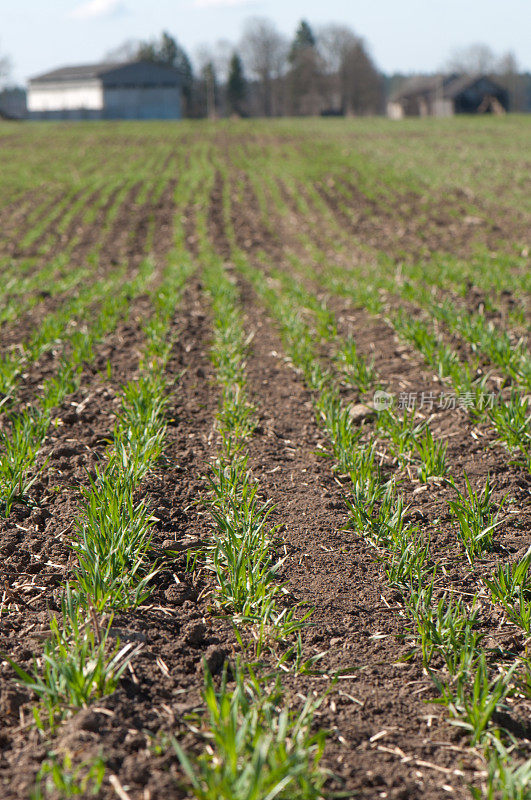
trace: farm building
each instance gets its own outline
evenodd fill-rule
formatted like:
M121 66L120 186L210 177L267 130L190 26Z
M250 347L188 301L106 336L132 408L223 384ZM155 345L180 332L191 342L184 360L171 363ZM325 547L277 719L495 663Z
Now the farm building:
M15 87L13 88L6 88L0 91L0 119L10 119L12 120L25 118L27 114L26 99L26 91L21 88Z
M486 75L453 75L416 76L406 81L391 97L387 105L387 114L390 118L399 119L408 116L450 116L461 113L504 113L508 108L509 100L507 91Z
M171 67L151 62L135 61L121 64L101 64L65 67L34 77L29 81L27 102L29 115L32 119L181 119L181 77L179 71Z

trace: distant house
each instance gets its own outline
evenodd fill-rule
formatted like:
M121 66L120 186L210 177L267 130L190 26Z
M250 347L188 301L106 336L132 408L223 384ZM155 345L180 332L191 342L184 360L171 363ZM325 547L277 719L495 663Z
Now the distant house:
M449 116L462 113L503 113L508 110L509 102L508 92L488 76L484 75L453 75L416 76L405 81L389 100L387 106L387 114L390 118L399 119L408 116Z
M151 62L137 61L119 64L101 64L64 67L32 78L28 84L27 103L30 119L68 119L72 120L93 119L180 119L182 115L181 100L181 76L179 71L171 67Z

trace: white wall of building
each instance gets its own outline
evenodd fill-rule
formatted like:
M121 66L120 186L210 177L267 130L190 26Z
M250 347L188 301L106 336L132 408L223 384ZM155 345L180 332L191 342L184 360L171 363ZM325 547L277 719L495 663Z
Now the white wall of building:
M403 107L400 103L391 101L387 103L387 115L390 119L394 119L396 120L404 118L404 112Z
M80 83L79 81L74 82L54 83L49 84L41 83L29 85L27 100L28 111L33 112L59 111L77 109L84 109L98 111L103 110L103 88L99 80L91 80Z
M441 117L450 117L454 115L454 105L452 100L448 99L436 99L434 103L433 110L434 116Z

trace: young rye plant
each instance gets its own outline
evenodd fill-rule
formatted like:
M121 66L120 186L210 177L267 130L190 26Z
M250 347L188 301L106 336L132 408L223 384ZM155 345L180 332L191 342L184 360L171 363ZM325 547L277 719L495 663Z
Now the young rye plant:
M18 414L9 415L9 428L0 432L0 506L2 515L8 517L14 504L25 500L29 490L38 477L38 473L32 472L38 453L49 426L49 414L37 408L31 408Z
M499 435L498 441L506 447L510 453L518 454L518 460L524 463L528 471L531 472L531 410L529 398L525 397L517 390L513 389L509 398L505 400L500 399L489 411L489 416Z
M349 336L340 350L337 357L340 367L348 381L353 385L362 393L367 392L376 385L376 373L374 365L374 358L367 360L358 354L355 340Z
M58 796L62 800L78 797L97 797L101 789L105 774L105 763L101 757L75 765L71 752L67 752L61 760L54 754L44 761L37 775L36 786L30 795L30 800L55 800Z
M428 482L429 478L436 477L442 477L446 475L448 471L446 460L446 456L447 444L439 441L435 440L429 426L426 425L418 435L414 439L415 447L421 462L417 469L417 473L420 480L424 483Z
M458 534L470 564L473 565L476 556L493 548L494 529L502 522L498 520L503 502L497 508L492 501L493 489L488 476L482 492L473 490L466 472L464 475L466 488L465 492L461 492L452 480L452 486L456 492L458 498L447 502L453 519L458 525Z
M504 609L510 621L521 628L528 637L531 633L531 575L530 571L531 559L531 550L516 564L499 565L496 572L492 578L485 578L484 583L490 591L493 602L499 603Z
M451 677L460 674L468 675L479 653L482 635L475 630L478 619L478 612L473 603L471 611L462 601L445 592L436 604L433 599L434 581L435 574L428 584L422 583L408 595L405 595L406 608L416 625L420 641L423 663L426 668L430 667L433 657L438 656L442 658Z
M307 699L301 710L292 710L278 680L270 687L263 685L250 667L235 666L233 678L234 687L229 687L227 670L223 676L220 688L216 689L210 673L206 673L203 696L207 709L206 719L197 721L205 740L205 747L193 765L176 740L173 744L196 800L318 800L321 796L326 775L319 765L324 750L325 732L312 733L312 723L320 702Z
M156 572L147 570L146 562L152 536L149 511L143 503L134 501L134 485L130 478L116 469L116 463L113 459L105 470L97 473L89 488L84 490L83 516L78 522L72 546L78 562L75 572L77 587L99 612L109 608L126 608L135 607L144 601L150 594L149 583Z
M140 648L129 644L121 648L118 641L111 650L108 645L112 617L102 629L91 613L83 607L68 584L61 605L61 618L54 616L50 622L51 635L45 642L43 654L40 658L35 658L31 672L27 672L9 658L5 657L16 673L17 681L39 697L42 704L34 709L36 724L42 730L48 727L54 730L58 722L69 713L88 705L92 700L106 696L114 691L122 674Z
M212 543L205 552L205 566L215 574L217 582L216 602L220 607L229 609L243 620L273 627L281 620L284 633L288 621L277 607L277 600L285 591L282 585L278 583L277 574L282 565L282 560L275 560L272 551L272 540L277 528L268 526L268 520L273 508L268 502L261 502L257 497L258 489L246 468L246 458L228 465L221 462L212 467L212 476L209 480L211 513L215 527L215 533Z
M500 732L492 722L493 715L500 709L505 709L504 702L511 690L513 675L518 665L516 664L498 676L491 679L485 653L480 652L472 674L461 671L453 684L443 684L436 676L434 679L441 696L435 702L446 705L451 713L453 724L467 731L470 737L471 745L488 744L500 739Z

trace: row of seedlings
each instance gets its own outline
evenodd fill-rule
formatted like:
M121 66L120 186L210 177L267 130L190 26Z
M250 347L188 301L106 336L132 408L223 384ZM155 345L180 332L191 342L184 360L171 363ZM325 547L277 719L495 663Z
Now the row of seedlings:
M529 398L518 385L513 386L507 395L500 394L494 401L489 389L489 374L481 370L479 376L474 366L460 360L457 354L434 328L434 324L412 317L399 307L395 310L388 307L386 319L401 339L413 345L422 355L427 364L436 372L441 380L450 383L457 396L464 398L468 409L474 421L488 423L496 433L496 443L502 445L516 462L531 471L531 408ZM316 280L328 290L354 300L356 304L367 309L372 315L379 316L385 311L384 304L372 281L361 281L356 273L350 275L343 270L332 265L325 270L319 271L293 257L290 262L302 274Z
M138 185L140 173L131 173L128 180L124 181L106 174L91 185L86 191L77 193L74 203L68 192L53 208L50 219L40 219L36 230L31 227L26 239L19 240L21 251L49 228L53 230L47 245L38 257L10 259L12 276L6 263L7 280L3 285L3 294L8 300L0 311L0 322L12 320L29 311L47 294L55 296L78 286L91 272L85 268L71 269L71 256L85 233L91 229L99 215L105 216L98 226L98 240L91 248L86 260L95 268L104 239L121 207L131 190ZM150 177L142 183L141 192L136 199L137 203L144 202L150 190L152 194L151 204L155 205L168 179L168 172L156 181L151 176L160 174L165 150L161 155L156 153L143 165L144 174ZM65 237L74 219L83 213L82 220L68 240L61 248L61 252L44 266L33 270L37 258L42 258L51 247L55 237ZM146 253L151 250L153 235L153 219L150 223L150 234L147 238ZM56 224L51 224L59 212L67 208ZM31 224L31 220L25 220L25 229Z
M376 429L393 457L400 466L406 468L417 463L417 476L424 484L431 478L443 478L454 487L456 498L449 502L449 509L458 527L458 535L469 562L473 566L475 557L492 549L496 527L500 524L501 504L497 508L493 502L493 488L488 475L482 491L478 492L473 489L466 473L464 491L459 490L449 472L446 462L446 443L435 439L426 421L417 422L415 411L405 408L401 417L391 409L380 410L376 420ZM334 359L337 371L358 391L365 395L383 389L382 385L378 382L373 363L358 354L355 342L351 337L341 343L335 336L335 324L329 310L290 276L282 272L273 270L271 272L299 306L311 310L314 315L318 334L337 350Z
M163 282L153 293L153 313L144 328L146 341L139 367L139 378L129 382L124 388L110 446L103 462L82 493L83 499L79 515L75 520L71 545L76 563L71 581L66 584L61 602L61 612L50 621L51 634L29 672L7 658L16 673L18 681L36 694L40 702L34 709L35 724L45 737L54 734L63 720L73 713L115 690L122 674L140 650L142 645L112 643L111 629L114 611L136 608L149 597L151 583L158 571L150 550L153 522L148 506L137 498L140 484L162 453L166 431L167 381L165 369L173 344L168 334L173 313L191 269L190 261L181 265L168 267ZM67 786L72 794L97 794L104 780L105 766L102 759L76 766L68 753L62 758L53 751L53 740L50 752L37 777L35 798L47 797Z
M531 409L526 391L529 378L529 361L522 339L516 342L505 332L500 332L487 322L482 315L477 315L465 322L469 315L455 310L448 314L441 310L435 313L468 341L476 343L476 349L486 354L492 361L503 369L508 377L507 383L515 382L510 390L493 402L489 387L490 374L477 365L464 363L436 329L435 323L413 318L401 310L388 307L386 319L402 339L415 346L441 379L448 381L458 396L465 398L474 420L488 422L497 433L497 441L521 464L531 471ZM300 271L320 282L329 290L354 299L372 314L378 316L386 310L379 289L396 290L395 280L373 274L362 281L361 273L327 264L326 269L318 271L301 264L299 259L292 257L291 262ZM420 292L409 282L402 292L410 299L411 292L420 296ZM314 249L314 253L321 262L324 255ZM430 308L439 306L432 302ZM459 323L451 322L459 318Z
M405 409L401 418L389 410L379 413L377 421L377 427L387 446L400 465L407 467L412 463L412 456L420 460L417 469L418 477L423 481L446 476L447 470L445 459L446 444L435 440L426 421L416 424L414 408L412 413ZM475 556L492 547L495 527L499 524L499 510L492 511L492 488L488 479L481 494L475 493L465 475L466 489L462 493L452 481L456 494L456 499L450 503L452 515L458 523L459 536L471 565ZM374 371L369 363L357 354L355 342L348 340L340 350L339 367L347 379L363 391L381 389L374 379ZM293 276L271 269L268 264L269 273L274 275L280 282L289 285L289 290L299 303L310 308L317 317L317 329L326 334L334 331L329 312L311 294L301 288ZM363 296L369 306L372 301L374 314L379 312L382 303L370 286ZM324 254L314 248L302 232L299 237L315 258L323 258ZM304 272L304 268L295 256L288 256L296 274ZM482 511L478 518L466 512L467 507ZM263 186L255 181L257 194ZM345 281L343 269L340 278ZM276 197L277 204L283 200ZM334 283L332 288L336 288L334 272Z
M66 347L58 363L55 375L44 382L41 394L31 405L21 411L11 410L6 402L0 432L0 513L7 518L16 502L26 502L28 492L38 476L35 466L42 445L53 422L54 412L68 395L76 391L80 384L84 366L95 358L95 346L112 331L129 308L131 299L146 288L152 280L152 265L146 260L141 266L137 277L127 286L120 285L121 281L115 276L109 281L105 281L88 290L82 299L83 316L89 319L89 310L95 300L102 300L95 318L80 330L76 325L66 338ZM39 335L39 349L53 348L53 331L46 325ZM13 391L17 373L13 369L10 373L11 388ZM68 326L67 320L61 319L60 324Z
M525 390L529 390L531 386L531 367L526 345L523 337L518 338L490 322L483 313L472 313L467 309L456 304L453 297L439 297L430 285L426 286L418 276L404 278L402 274L390 274L389 265L380 264L381 272L371 277L372 287L401 297L427 312L430 318L444 324L450 332L458 335L471 346L472 353L478 357L482 355L502 370L505 375L505 380L510 379Z
M250 340L245 332L237 287L225 271L223 263L207 245L206 219L202 215L198 220L199 239L203 245L200 255L205 286L211 300L214 318L214 337L211 353L221 394L217 425L221 444L208 473L208 490L204 500L212 521L212 540L200 556L203 567L214 576L213 605L216 612L232 619L238 641L248 656L256 661L268 652L275 654L276 665L293 663L295 669L303 668L297 633L307 617L297 619L293 609L288 609L283 601L285 590L277 575L283 561L275 555L277 528L268 522L273 506L260 498L259 487L249 470L245 445L256 426L256 410L248 398L245 373L245 363ZM324 732L313 733L313 721L319 702L308 697L302 708L291 708L279 679L261 675L260 663L246 663L238 659L235 664L225 666L220 685L216 685L206 666L203 696L207 711L201 713L194 730L199 730L205 743L204 752L192 758L174 741L174 746L195 797L199 800L231 800L235 797L264 799L321 798L325 775L319 764L324 746ZM278 652L282 646L285 650L278 659ZM295 635L296 645L289 646Z
M495 364L502 368L510 379L516 382L516 387L505 400L498 404L502 407L490 409L485 385L487 376L477 381L476 370L460 363L460 374L454 385L455 390L474 400L474 412L478 418L486 419L488 410L491 423L499 430L501 441L511 453L518 453L518 457L529 466L527 456L531 438L529 404L524 392L518 391L518 385L528 389L529 375L529 360L523 339L515 339L506 332L498 330L481 314L470 315L449 302L441 306L431 298L429 290L423 289L419 281L419 270L407 265L403 266L407 281L400 275L390 276L388 259L380 259L385 271L371 272L370 279L364 270L350 268L347 274L343 266L335 268L302 230L296 236L314 260L325 265L324 275L314 276L326 281L327 287L350 295L354 292L357 300L375 314L383 312L383 304L379 294L380 289L404 294L406 298L429 306L430 313L446 323L452 331L456 332L473 345L474 350L485 355ZM265 208L262 180L267 180L269 192L277 207L286 213L285 203L269 173L261 180L252 175L255 190ZM320 212L330 224L336 221L311 181L304 186ZM305 217L312 217L305 196L291 186L293 197ZM344 250L346 246L335 237L330 243L334 248ZM430 272L422 265L422 278L429 281ZM449 348L434 332L443 350L442 357ZM400 326L403 320L399 317L390 320L395 327ZM461 272L457 286L462 288L463 277ZM525 277L525 271L515 276ZM454 377L450 372L442 377ZM290 177L284 174L284 179L289 181ZM409 341L414 341L410 334Z
M124 283L125 268L121 267L108 278L90 285L58 311L48 315L28 342L16 353L8 353L0 362L0 385L4 397L1 410L5 412L3 429L0 433L0 499L4 516L8 516L14 503L23 501L38 476L34 468L39 451L52 421L53 412L79 385L83 365L94 358L94 346L111 332L130 304L131 299L142 292L153 280L153 265L150 259L144 259L139 266L139 273L132 282ZM57 346L59 340L64 348L55 376L44 384L42 395L37 402L21 412L12 411L13 398L25 368L39 359L45 351ZM95 320L86 326L96 303L102 304ZM167 178L157 181L155 189L158 196L167 182ZM110 209L109 218L119 209L118 199Z
M22 378L23 373L46 353L57 349L60 344L68 341L70 337L78 334L78 328L93 316L95 305L103 301L124 282L125 268L121 267L109 277L89 284L71 300L63 304L58 310L50 312L43 318L27 340L19 343L0 358L0 391L3 396L2 411L16 399L16 390ZM149 264L145 262L140 266L141 271L149 269Z
M479 629L479 603L477 594L469 604L454 597L451 591L438 592L438 581L444 577L439 565L431 562L429 544L418 528L405 521L407 509L394 481L386 479L376 459L376 437L365 439L351 422L347 408L341 405L334 378L320 366L310 329L296 313L296 298L273 290L263 275L241 259L238 266L255 287L280 325L287 351L315 396L316 416L328 434L336 462L341 472L350 478L349 495L346 499L352 527L374 546L378 557L384 563L388 581L402 593L404 609L414 624L424 667L437 686L441 703L446 706L453 721L470 735L470 745L481 748L487 766L484 797L529 798L531 775L531 761L522 761L526 751L502 724L504 703L529 700L529 662L525 659L498 666L491 664ZM517 564L500 567L492 580L485 580L494 601L501 604L509 620L521 628L525 636L529 636L529 616L531 612L530 553ZM463 497L455 517L459 521L465 516L474 524L484 529L489 500L487 489L482 496ZM477 798L484 795L474 788Z
M15 351L7 353L0 361L0 391L4 395L11 395L23 369L35 361L59 339L64 338L72 323L73 318L83 314L87 315L91 313L91 305L114 292L112 284L122 284L125 273L125 267L120 267L108 278L103 278L81 290L75 297L63 304L59 310L46 315L30 339ZM50 290L54 294L73 288L89 275L97 271L104 238L103 234L107 234L123 202L132 188L137 185L132 176L128 181L117 187L115 191L112 182L107 187L98 204L89 207L85 224L90 225L96 218L100 205L110 204L100 229L101 235L85 259L91 266L89 271L85 267L72 268L68 261L71 250L70 245L47 267L38 270L32 280L38 280L39 288L44 291ZM10 318L15 308L17 315L22 309L16 302L12 302L11 294L15 293L24 295L23 303L37 303L39 295L27 297L27 284L22 278L16 277L14 285L9 284L4 290L9 291L10 299L8 307ZM57 261L63 269L68 265L67 275L58 281L53 280L48 288L44 281L47 273L53 266L52 275L57 268ZM149 268L148 258L140 265L140 269ZM160 180L155 186L154 191L160 193Z

